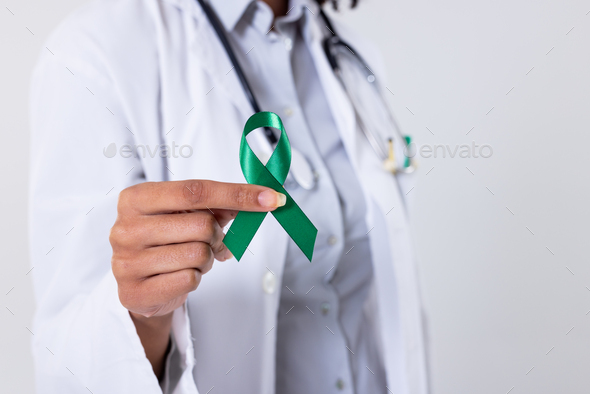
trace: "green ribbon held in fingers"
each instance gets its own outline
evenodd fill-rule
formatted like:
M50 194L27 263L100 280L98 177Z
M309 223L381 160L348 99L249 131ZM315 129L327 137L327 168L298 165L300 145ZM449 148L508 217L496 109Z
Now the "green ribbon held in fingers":
M269 187L286 196L286 204L271 212L288 234L311 262L313 254L313 250L317 234L317 230L283 186L288 174L291 162L291 147L280 117L272 112L260 112L251 116L245 124L240 146L240 163L242 171L248 183ZM222 241L239 262L268 212L254 212L240 211ZM272 127L280 130L281 134L275 149L266 165L263 165L248 144L246 137L251 131L262 127Z

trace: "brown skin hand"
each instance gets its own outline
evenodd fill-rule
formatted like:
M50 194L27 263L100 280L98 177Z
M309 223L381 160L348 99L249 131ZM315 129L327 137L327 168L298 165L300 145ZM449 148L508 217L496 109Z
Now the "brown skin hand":
M118 295L121 303L129 312L148 359L156 376L160 379L163 375L166 354L169 347L173 311L184 304L189 293L196 290L203 276L212 269L214 260L225 261L233 256L223 243L223 227L241 211L267 212L285 204L286 196L268 188L256 185L224 183L205 180L188 180L186 181L148 182L135 185L122 191L119 196L116 221L111 230L109 239L113 250L111 265L118 287Z

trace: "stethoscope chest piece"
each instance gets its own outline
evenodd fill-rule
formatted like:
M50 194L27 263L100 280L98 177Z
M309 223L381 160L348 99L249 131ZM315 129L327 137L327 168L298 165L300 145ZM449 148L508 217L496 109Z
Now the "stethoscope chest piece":
M292 148L291 155L292 155L290 172L287 181L291 178L295 181L297 185L306 190L310 190L314 188L317 180L316 174L308 160L303 154L296 149Z

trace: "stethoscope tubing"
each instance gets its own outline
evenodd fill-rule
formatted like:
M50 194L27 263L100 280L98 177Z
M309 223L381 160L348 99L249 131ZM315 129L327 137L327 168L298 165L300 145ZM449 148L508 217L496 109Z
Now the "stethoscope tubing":
M210 5L204 0L197 0L205 13L210 22L227 54L235 70L244 92L255 113L262 112L240 64L235 55L235 53L225 34L223 26L216 13L212 9ZM271 145L273 146L279 141L270 128L264 128L265 135Z
M261 109L242 68L228 39L222 24L217 15L206 0L197 0L219 39L237 75L245 95L255 113L261 112ZM323 42L323 48L328 61L333 71L341 83L346 92L346 87L339 75L341 71L336 58L331 51L330 45L343 45L356 57L357 61L371 73L374 77L373 73L363 58L351 46L340 39L335 30L330 20L320 7L320 14L328 30L332 33L332 37L327 37ZM387 154L379 143L379 139L363 124L362 119L355 106L353 105L356 120L375 152L383 159L387 159ZM274 147L278 141L277 137L270 128L264 128L264 134L271 147ZM415 167L412 160L410 160L410 166L396 170L396 172L407 173L413 172ZM402 142L407 149L407 144L404 138L401 138ZM382 101L384 100L380 93L376 91ZM389 117L393 120L392 116L389 112Z

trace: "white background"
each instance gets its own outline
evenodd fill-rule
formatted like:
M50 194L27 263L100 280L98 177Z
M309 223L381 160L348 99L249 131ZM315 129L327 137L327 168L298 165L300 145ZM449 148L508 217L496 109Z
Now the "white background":
M590 212L589 157L590 91L590 1L554 0L482 0L412 1L361 0L361 5L354 12L343 12L342 18L379 45L388 68L388 96L403 130L421 144L487 144L493 147L492 158L422 158L414 190L413 224L430 324L432 381L436 394L467 393L587 393L590 386L590 289L590 267L587 256ZM0 0L0 126L2 131L0 229L0 393L28 393L33 391L32 359L29 348L31 319L34 307L27 252L27 183L29 134L27 116L28 80L36 58L48 34L69 11L80 4L82 0Z

